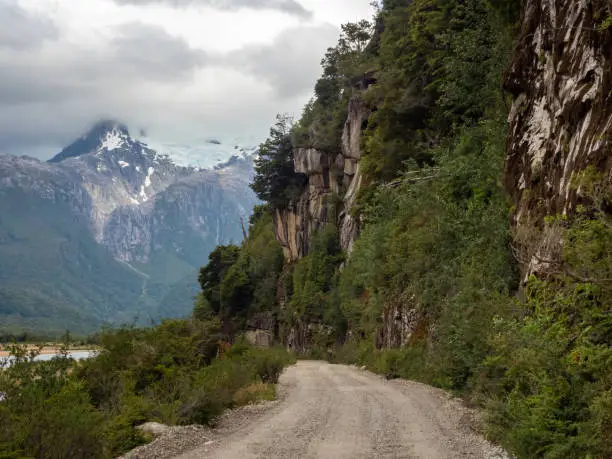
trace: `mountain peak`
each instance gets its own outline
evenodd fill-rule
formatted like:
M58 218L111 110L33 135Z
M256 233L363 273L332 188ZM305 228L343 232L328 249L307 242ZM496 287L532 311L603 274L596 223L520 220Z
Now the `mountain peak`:
M108 119L106 120L101 120L94 124L94 125L85 136L101 134L102 135L113 131L117 131L126 136L130 136L129 131L126 125L120 122L113 120Z
M50 160L49 163L58 163L69 158L76 157L90 153L97 150L106 148L111 151L121 146L130 137L128 129L126 125L115 120L100 120L92 126L88 132L68 146Z

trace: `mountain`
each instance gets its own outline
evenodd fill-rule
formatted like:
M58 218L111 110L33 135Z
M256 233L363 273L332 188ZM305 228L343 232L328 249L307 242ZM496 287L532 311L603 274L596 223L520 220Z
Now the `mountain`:
M179 166L167 155L160 154L143 142L131 137L127 127L115 121L102 121L46 163L27 157L0 156L0 327L23 327L31 329L91 331L102 323L144 322L168 316L183 316L191 310L193 297L197 291L197 269L206 262L208 254L215 246L242 238L241 217L247 218L257 201L249 186L253 173L253 153L241 152L213 169Z
M257 150L257 146L248 146L258 144L254 139L234 139L230 141L222 141L212 138L202 140L189 145L176 143L161 142L143 135L139 140L148 145L160 154L168 155L177 165L211 169L227 161L233 156L252 155Z

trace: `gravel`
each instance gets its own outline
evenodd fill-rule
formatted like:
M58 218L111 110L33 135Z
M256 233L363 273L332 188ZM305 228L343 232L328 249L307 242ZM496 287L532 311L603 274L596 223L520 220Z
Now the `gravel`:
M205 457L229 459L268 458L355 458L508 459L509 455L487 441L478 433L475 412L447 393L429 386L408 381L390 381L358 368L319 362L301 361L283 374L279 386L280 400L267 405L232 411L222 419L220 427L213 432L210 440L188 452L176 456L177 459L199 459Z
M154 430L162 433L150 443L137 448L117 459L166 459L175 457L198 448L205 448L212 445L228 434L237 430L259 418L271 408L279 404L287 393L281 386L277 391L277 400L264 402L259 404L249 405L226 411L217 421L217 425L213 430L209 427L196 425L186 426L168 426L158 425ZM142 430L152 433L150 428L146 427ZM144 426L155 424L156 423L148 423Z
M302 361L287 370L282 376L277 389L278 400L227 411L219 420L215 429L200 426L170 427L152 442L125 455L120 459L188 459L213 458L233 459L266 458L352 458L502 459L511 458L500 448L490 443L480 434L477 413L468 407L459 399L442 390L411 381L397 380L390 381L362 369L341 365L331 365L324 362Z
M123 456L119 459L162 459L171 458L200 446L203 446L212 439L211 429L206 427L193 425L194 426L184 426L168 427L166 432L156 438L150 443L135 449Z

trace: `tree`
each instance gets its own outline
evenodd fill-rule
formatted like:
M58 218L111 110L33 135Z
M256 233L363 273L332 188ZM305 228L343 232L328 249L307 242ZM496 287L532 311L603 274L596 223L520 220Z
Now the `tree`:
M307 183L307 177L303 174L295 173L293 159L293 150L291 138L292 118L287 115L280 115L276 116L277 122L270 130L270 136L259 148L259 157L255 162L256 175L251 186L260 199L269 203L272 209L286 208L290 202L298 199Z
M208 265L200 269L198 280L202 290L202 295L214 313L218 314L221 308L221 304L220 285L225 274L236 262L240 253L239 247L232 245L216 247L214 251L210 253Z

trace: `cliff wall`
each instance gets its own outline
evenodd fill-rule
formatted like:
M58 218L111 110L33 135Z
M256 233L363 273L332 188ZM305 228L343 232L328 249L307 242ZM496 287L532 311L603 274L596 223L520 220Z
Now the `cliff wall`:
M546 270L546 260L550 260L559 244L553 230L532 231L533 228L542 228L544 217L572 213L580 201L586 198L582 190L575 185L575 176L589 166L593 166L610 179L612 164L612 33L600 26L606 15L605 0L532 0L524 3L519 42L505 81L505 87L514 97L509 117L510 126L507 143L506 184L516 206L513 221L526 274Z
M359 163L362 153L360 144L362 129L370 113L360 97L356 96L349 101L348 116L342 133L341 151L332 153L310 148L296 148L293 152L295 171L308 175L308 184L300 198L287 209L277 210L274 219L276 236L283 248L285 259L288 263L293 263L308 253L309 241L311 236L330 222L337 225L343 250L350 254L353 244L359 233L359 222L350 212L361 186L363 177L360 171Z

